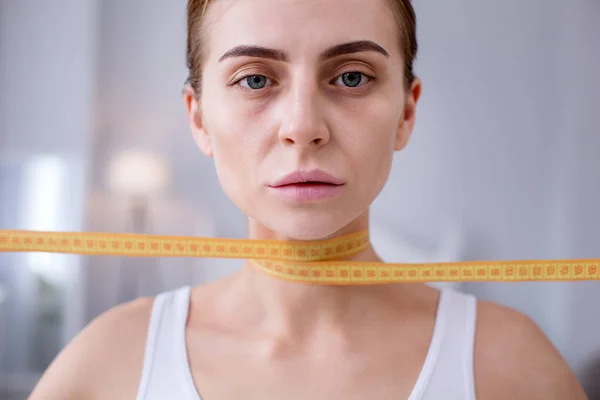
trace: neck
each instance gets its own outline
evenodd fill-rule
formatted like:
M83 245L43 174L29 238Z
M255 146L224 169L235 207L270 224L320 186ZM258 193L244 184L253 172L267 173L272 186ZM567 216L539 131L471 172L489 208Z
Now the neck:
M356 321L357 315L368 313L367 306L372 307L374 298L388 292L381 286L350 286L316 285L289 282L275 278L258 270L247 261L234 283L236 296L244 302L243 308L248 307L247 322L270 325L266 329L277 331L286 336L302 336L313 334L320 326L329 330L336 326L341 327ZM250 239L285 240L293 240L250 221ZM368 214L356 221L331 235L317 238L317 240L329 239L368 229ZM370 244L366 249L344 260L377 262L382 261Z

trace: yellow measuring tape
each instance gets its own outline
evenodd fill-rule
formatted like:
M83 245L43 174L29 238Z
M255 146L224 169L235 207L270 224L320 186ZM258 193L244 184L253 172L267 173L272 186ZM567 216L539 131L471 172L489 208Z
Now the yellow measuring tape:
M568 260L491 261L415 264L343 261L369 247L369 232L363 231L324 241L296 242L238 239L209 238L126 234L47 232L8 230L0 230L0 252L44 252L104 256L157 257L193 257L250 259L255 267L270 275L282 279L301 283L342 285L477 281L555 281L600 280L600 259Z

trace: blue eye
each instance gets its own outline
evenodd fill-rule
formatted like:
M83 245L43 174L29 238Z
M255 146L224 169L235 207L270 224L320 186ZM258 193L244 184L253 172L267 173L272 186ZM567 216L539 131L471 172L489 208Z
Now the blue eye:
M239 82L242 87L253 90L258 90L263 88L267 86L271 81L266 77L261 75L251 75L241 79Z
M365 84L369 82L370 78L360 72L352 71L353 72L348 72L341 75L336 80L336 84L340 84L340 81L345 86L353 88L358 87Z
M335 80L335 84L352 88L359 87L368 83L374 79L360 72L354 71L350 71L341 75ZM272 85L272 81L264 75L249 75L240 79L237 83L244 88L250 90L259 90Z

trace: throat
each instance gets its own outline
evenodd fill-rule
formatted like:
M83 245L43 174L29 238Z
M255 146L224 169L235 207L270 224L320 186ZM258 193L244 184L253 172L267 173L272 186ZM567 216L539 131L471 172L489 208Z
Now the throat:
M280 267L269 270L257 266L254 260L247 260L242 269L235 277L227 296L231 301L231 311L235 313L235 319L248 329L254 328L285 336L298 338L322 329L333 330L344 327L351 329L362 313L369 313L368 307L374 306L384 298L394 285L336 285L312 282L309 273L302 277L295 273L295 279L286 279L287 268L285 262L271 261L271 265ZM283 236L250 218L249 237L253 239L284 241L278 252L285 258L294 255L293 259L300 261L343 261L382 262L381 258L376 254L369 240L368 229L368 215L367 213L338 231L320 240L298 240ZM302 185L321 185L324 183L308 181ZM286 248L286 242L292 245Z
M383 286L334 286L298 284L271 278L251 267L245 267L240 277L238 292L240 301L238 311L242 311L249 325L271 335L287 340L305 342L322 334L340 336L357 329L356 323L367 324L375 323L385 311L391 295L396 289L389 285Z
M374 314L372 309L378 309L388 299L391 292L397 290L391 285L363 285L355 286L333 285L319 285L291 282L276 278L265 273L247 261L244 267L237 276L232 293L238 299L236 303L237 313L247 324L297 340L321 330L336 330L345 331L359 320ZM352 261L381 261L370 245L367 249L351 257Z

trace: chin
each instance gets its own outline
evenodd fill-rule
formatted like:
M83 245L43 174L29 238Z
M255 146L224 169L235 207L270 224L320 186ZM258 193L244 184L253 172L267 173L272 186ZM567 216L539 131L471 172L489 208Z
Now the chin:
M326 239L333 236L338 232L347 226L359 216L352 213L344 213L339 210L334 211L300 211L296 210L279 214L275 212L270 215L264 220L263 225L273 231L279 234L292 239L306 241Z

